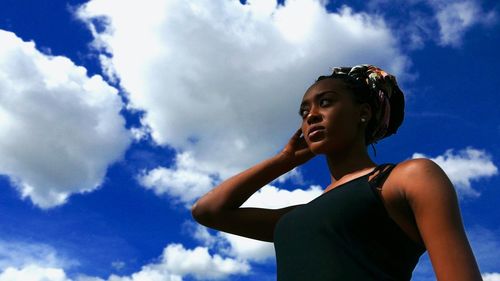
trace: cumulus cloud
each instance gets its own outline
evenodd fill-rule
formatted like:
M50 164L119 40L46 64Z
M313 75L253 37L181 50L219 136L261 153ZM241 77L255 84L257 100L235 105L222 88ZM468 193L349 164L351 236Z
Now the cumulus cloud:
M438 164L445 172L453 183L458 193L459 197L476 197L480 196L480 192L471 187L471 181L476 181L482 178L488 178L498 174L498 169L492 161L490 156L486 151L477 149L470 147L466 148L455 153L452 149L446 150L444 154L433 158L420 153L414 153L412 158L429 158Z
M185 1L177 0L151 1L91 0L78 10L77 16L87 24L94 36L93 45L101 55L103 68L118 78L130 101L128 108L144 112L140 122L149 128L152 139L158 144L171 146L180 152L190 151L197 164L208 168L209 172L219 174L221 178L226 178L274 154L286 143L301 122L296 112L304 92L317 76L328 73L331 66L370 63L376 64L401 77L403 83L409 63L407 57L400 53L397 40L382 18L362 13L354 13L347 5L330 14L320 0L289 0L282 6L266 0L252 0L243 5L238 0L224 1Z
M191 234L193 238L202 243L202 244L223 254L235 257L242 260L261 263L267 262L274 258L275 252L273 243L252 239L228 233L216 231L215 234L210 233L209 229L201 225L193 223L190 227L192 232Z
M0 174L7 175L24 198L29 198L36 205L42 208L50 208L64 203L71 194L88 192L94 190L102 183L108 166L121 158L130 141L130 136L124 126L124 120L120 113L122 103L116 89L110 86L98 75L88 77L84 67L77 66L66 57L45 55L37 50L33 42L24 42L13 33L0 30L0 118Z
M250 266L246 261L222 256L218 254L210 254L208 247L197 247L193 249L187 249L181 244L173 243L164 248L163 254L155 262L144 265L140 270L128 276L119 276L114 274L105 279L93 276L79 275L74 278L68 277L66 271L69 267L74 266L76 262L63 259L50 246L16 242L10 244L4 242L0 243L0 281L73 281L140 281L144 280L153 281L182 281L184 277L190 276L200 280L213 280L226 278L231 275L239 274L244 275L249 274ZM116 262L114 267L123 267L123 262Z
M71 279L68 279L64 270L59 268L41 267L37 265L29 265L22 268L18 268L10 267L6 269L0 273L0 281L56 281L71 281Z
M500 281L500 273L492 272L490 273L486 273L482 274L483 281Z
M52 246L46 244L25 242L21 241L6 240L0 239L0 270L4 270L8 268L23 268L30 265L43 265L44 267L57 268L63 267L68 268L76 265L79 263L70 258L61 256Z
M203 247L196 247L195 249L191 250L184 249L182 245L176 244L172 244L165 249L163 255L163 262L166 268L175 274L181 275L185 275L189 274L194 276L199 279L218 279L231 274L247 274L250 268L247 263L229 258L223 258L219 255L216 254L211 256L208 252L208 249Z
M67 256L63 256L51 246L46 244L26 242L21 241L0 239L0 281L72 281L67 276L64 269L66 269L77 266L78 262Z
M282 175L276 179L271 182L271 184L276 183L282 184L288 181L293 183L296 184L305 184L304 179L299 167L297 167Z
M209 233L215 231L208 228L191 220L184 222L184 227L188 235L189 235L197 241L203 245L211 249L222 249L228 246L225 240L220 236L220 232L216 232L216 234Z
M143 187L153 190L158 195L167 194L178 201L184 203L186 208L190 208L195 199L209 191L214 185L218 177L212 174L197 163L189 152L176 154L175 167L169 168L160 167L143 173L138 176L138 180Z
M270 185L266 185L256 192L243 203L241 207L252 207L273 208L271 209L281 208L293 205L304 204L309 202L320 195L323 191L322 187L318 185L313 185L306 189L295 189L291 191L285 189L281 189Z
M264 263L272 260L275 256L274 244L269 242L261 241L240 236L229 233L221 232L217 234L230 246L220 250L220 251L229 255L233 256L254 262L260 263Z
M217 254L211 255L206 247L197 247L193 249L186 249L182 244L169 244L164 250L159 262L148 264L143 266L140 271L134 273L129 276L125 276L111 275L106 281L140 281L144 280L153 281L182 281L185 276L191 276L198 280L214 280L226 278L231 275L239 274L244 275L249 274L250 267L247 262L230 258L225 258ZM79 276L77 281L105 281L105 279L89 276Z

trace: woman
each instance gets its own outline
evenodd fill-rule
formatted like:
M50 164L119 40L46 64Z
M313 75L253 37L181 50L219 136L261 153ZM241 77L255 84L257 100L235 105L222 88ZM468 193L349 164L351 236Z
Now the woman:
M198 200L192 208L192 215L201 224L214 229L264 241L275 242L278 281L309 280L409 280L421 254L428 251L438 281L476 281L482 279L463 227L456 193L448 177L438 165L427 159L413 159L394 164L390 163L376 164L370 159L366 147L396 132L403 120L404 112L404 97L397 84L395 77L372 65L360 65L353 67L335 67L331 76L321 76L305 93L299 111L303 123L280 153L226 180ZM239 208L249 197L264 185L318 154L325 154L332 181L321 195L308 203L279 209Z

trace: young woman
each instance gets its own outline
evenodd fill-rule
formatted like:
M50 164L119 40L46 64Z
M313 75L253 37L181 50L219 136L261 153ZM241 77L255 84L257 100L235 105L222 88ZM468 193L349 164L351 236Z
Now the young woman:
M404 118L404 96L397 84L395 77L372 65L359 65L354 67L336 67L330 76L322 76L305 92L299 111L303 123L280 153L226 180L202 197L193 205L192 216L201 224L214 229L264 241L275 242L278 281L369 280L409 280L420 256L427 250L438 281L477 281L482 279L463 227L457 198L453 185L442 169L429 159L412 159L395 164L391 163L375 164L367 154L367 146L396 132ZM239 207L256 191L279 176L319 154L325 154L332 182L321 195L308 203L279 209L245 208Z

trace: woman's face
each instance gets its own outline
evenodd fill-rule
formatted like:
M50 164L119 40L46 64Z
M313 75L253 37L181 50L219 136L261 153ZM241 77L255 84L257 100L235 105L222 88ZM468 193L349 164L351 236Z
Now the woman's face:
M302 132L307 143L312 152L316 154L322 154L343 149L361 138L364 139L363 128L360 120L362 116L367 117L362 110L361 106L353 101L352 95L342 80L329 78L318 81L314 84L306 91L301 104L299 113L302 118Z

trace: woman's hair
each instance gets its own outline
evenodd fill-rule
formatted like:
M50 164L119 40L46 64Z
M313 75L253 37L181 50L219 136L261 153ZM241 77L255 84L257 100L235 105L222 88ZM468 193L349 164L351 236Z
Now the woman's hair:
M372 110L372 117L369 121L365 130L365 143L367 146L378 142L378 140L388 137L390 135L395 134L402 123L404 118L404 96L397 84L395 77L372 65L360 65L353 67L341 67L333 68L333 74L326 76L321 76L317 78L316 82L326 79L339 79L343 81L352 94L353 99L357 104L368 103Z

